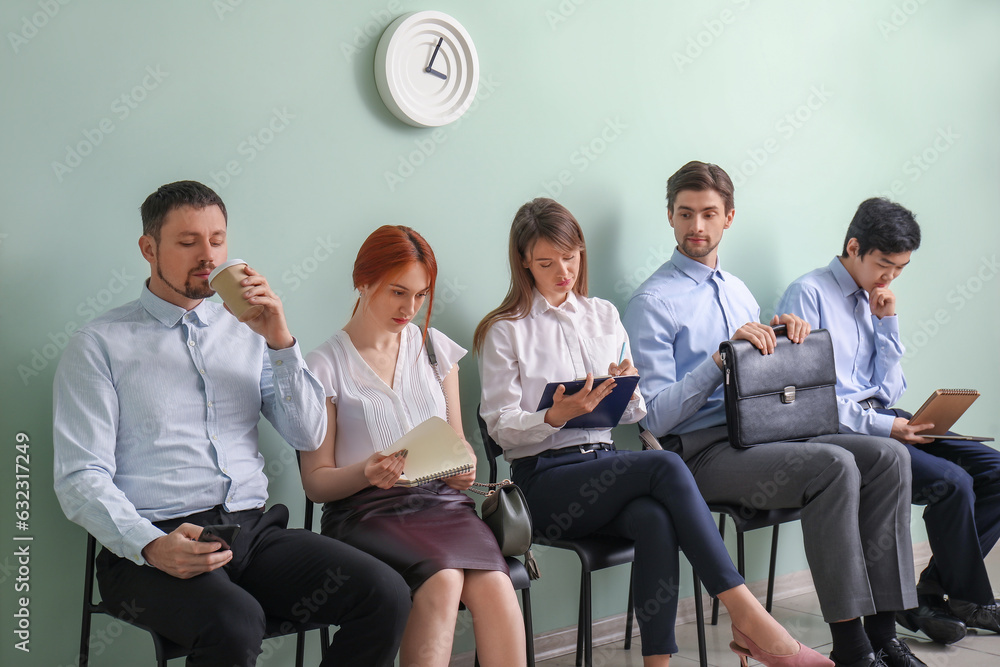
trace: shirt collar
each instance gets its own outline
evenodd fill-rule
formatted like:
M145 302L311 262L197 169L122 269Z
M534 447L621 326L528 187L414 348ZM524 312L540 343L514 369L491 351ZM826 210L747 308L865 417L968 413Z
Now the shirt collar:
M717 257L716 268L711 268L702 263L688 257L682 253L675 247L670 261L679 270L697 283L700 284L716 275L719 279L724 280L724 275L721 270L721 258Z
M186 314L190 313L189 321L199 326L208 326L212 318L212 310L207 300L203 300L192 310L188 311L181 307L170 303L153 294L149 289L147 280L144 284L139 301L148 313L168 328L174 327Z
M579 297L572 290L568 295L566 301L560 306L556 307L551 305L540 293L537 288L533 288L533 299L530 314L532 318L536 317L551 309L569 312L577 312L579 309Z
M854 295L859 291L863 291L857 284L854 279L843 265L839 257L835 257L828 266L832 273L842 292L843 296L848 297Z

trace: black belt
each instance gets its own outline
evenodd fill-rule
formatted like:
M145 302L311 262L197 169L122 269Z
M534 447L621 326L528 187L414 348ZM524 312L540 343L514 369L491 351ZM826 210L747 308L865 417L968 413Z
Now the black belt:
M858 404L867 409L884 409L885 405L879 400L875 398L869 398L858 401Z
M591 444L577 445L556 449L547 450L538 454L537 456L549 458L572 454L581 454L592 453L596 451L616 451L614 444L604 443L595 443Z

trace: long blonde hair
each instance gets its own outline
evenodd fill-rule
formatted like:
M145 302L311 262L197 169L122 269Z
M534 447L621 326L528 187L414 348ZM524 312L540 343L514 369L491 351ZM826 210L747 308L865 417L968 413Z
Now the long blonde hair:
M511 282L508 292L500 306L489 313L479 324L474 333L473 346L476 353L480 353L488 331L497 321L522 319L529 314L533 298L534 279L528 268L524 266L533 247L539 239L545 239L557 248L565 251L580 250L579 274L572 291L585 298L588 292L587 279L587 259L583 232L575 217L562 205L550 198L536 198L520 207L514 217L510 230L508 254Z

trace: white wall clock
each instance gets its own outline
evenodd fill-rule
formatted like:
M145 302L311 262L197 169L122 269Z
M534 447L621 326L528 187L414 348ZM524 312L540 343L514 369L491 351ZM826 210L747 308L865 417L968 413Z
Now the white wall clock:
M437 127L456 121L469 107L476 96L479 79L479 66L477 53L470 36L461 24L449 15L436 11L420 11L400 16L387 27L378 44L375 57L375 76L377 88L385 105L400 120L417 127Z

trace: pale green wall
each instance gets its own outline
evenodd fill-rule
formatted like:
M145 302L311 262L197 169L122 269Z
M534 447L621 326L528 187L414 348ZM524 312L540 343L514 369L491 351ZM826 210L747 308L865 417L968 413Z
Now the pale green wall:
M961 424L968 432L1000 433L996 264L1000 121L1000 5L992 1L684 2L511 1L507 2L243 2L222 14L223 2L73 2L10 0L0 4L3 136L0 226L3 438L6 445L0 509L0 664L71 665L75 658L84 533L64 518L51 491L51 379L63 329L100 311L135 298L148 269L137 251L138 204L161 183L188 178L206 181L235 159L243 172L219 190L230 208L230 254L248 259L281 289L292 328L307 351L345 322L351 305L350 266L359 243L377 224L402 222L421 230L436 249L441 270L436 324L467 347L475 324L506 290L505 242L510 219L521 202L548 190L577 214L590 239L592 293L623 306L628 292L671 252L664 213L664 179L690 158L721 163L737 180L737 217L723 244L724 265L747 281L768 316L785 284L838 252L846 225L859 200L897 187L897 198L919 214L925 243L897 284L904 337L910 342L908 407L939 386L978 387L985 395ZM372 82L373 40L348 61L342 47L367 30L377 35L390 15L433 7L457 16L475 39L483 71L480 102L393 192L385 180L432 132L403 126L384 109ZM17 431L31 437L31 654L13 650L13 443ZM545 551L540 558L544 576L534 587L536 631L574 624L578 567L569 556ZM271 499L302 507L297 475L272 430L262 444L272 461ZM130 665L150 659L144 634L111 626L112 641L94 665ZM623 570L596 577L596 617L623 612L627 574ZM105 119L114 127L79 165L57 178L53 165ZM288 111L287 126L251 161L238 147L270 122L275 109ZM462 366L465 421L472 436L479 381L471 357ZM804 568L800 534L787 530L779 565L786 572ZM118 101L145 80L151 89L126 118ZM750 579L763 574L764 540L752 541ZM557 194L551 185L564 169L573 181ZM267 664L292 664L287 644ZM590 161L579 151L590 144L602 153ZM913 160L924 152L933 163L922 171ZM468 651L471 633L463 633L456 648ZM798 112L804 120L795 128L784 118ZM296 282L296 266L312 271ZM20 376L35 363L38 375Z

